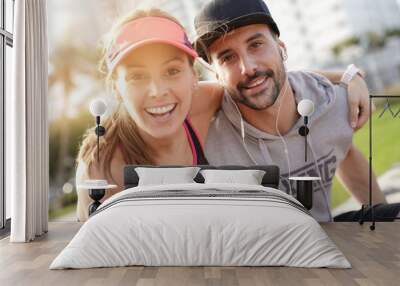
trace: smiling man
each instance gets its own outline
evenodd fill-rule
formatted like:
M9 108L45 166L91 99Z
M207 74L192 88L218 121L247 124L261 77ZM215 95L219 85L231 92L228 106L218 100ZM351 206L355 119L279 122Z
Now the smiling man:
M265 3L260 0L214 0L207 3L195 18L195 26L198 37L195 44L199 55L216 70L218 81L226 88L222 106L210 128L205 150L209 163L217 165L224 164L257 165L274 164L279 165L282 175L280 189L291 193L293 183L287 179L291 176L321 176L321 181L315 183L313 207L310 212L318 221L331 221L330 202L332 181L336 172L349 191L365 204L368 200L368 164L362 154L352 143L353 129L349 123L347 114L349 106L346 85L357 76L357 70L353 65L346 71L342 80L344 85L332 85L325 77L309 72L286 72L284 62L287 57L285 44L279 39L280 32ZM307 150L310 155L308 161L304 161L304 138L297 132L303 121L297 111L297 104L304 99L313 100L315 110L309 120L310 131ZM384 203L385 199L373 177L373 197L375 203ZM398 207L385 214L394 217L400 211ZM350 219L357 219L353 212Z

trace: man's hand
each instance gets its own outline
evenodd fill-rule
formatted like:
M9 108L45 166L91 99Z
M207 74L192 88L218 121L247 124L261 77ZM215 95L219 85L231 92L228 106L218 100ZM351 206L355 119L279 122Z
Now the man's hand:
M369 91L367 86L364 80L361 76L357 75L349 82L348 88L348 98L350 118L351 127L355 130L359 129L367 122L369 118L370 112L373 112L375 108L372 103L372 111L370 110L369 105Z
M363 78L365 78L365 72L361 70L360 72L362 76L356 74L349 83L347 87L348 94L349 112L349 120L350 124L354 130L358 130L368 121L370 113L369 106L369 93L368 88ZM340 84L343 72L339 71L317 71L316 73L324 76L330 80L334 84ZM372 112L375 108L373 102L372 104Z

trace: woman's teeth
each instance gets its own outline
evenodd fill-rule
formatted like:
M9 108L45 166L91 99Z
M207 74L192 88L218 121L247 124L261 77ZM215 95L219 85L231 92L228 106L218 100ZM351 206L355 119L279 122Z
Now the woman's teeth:
M262 77L258 79L250 84L245 87L247 88L253 88L263 83L266 79L266 77Z
M167 105L159 107L154 107L144 109L148 112L148 113L156 115L161 115L170 112L172 110L173 110L176 105L177 104L171 104Z

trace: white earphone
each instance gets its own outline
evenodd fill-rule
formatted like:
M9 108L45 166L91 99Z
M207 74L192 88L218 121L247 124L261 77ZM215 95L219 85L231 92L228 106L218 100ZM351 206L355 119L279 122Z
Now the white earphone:
M284 146L284 151L287 163L288 169L288 178L282 178L288 180L289 191L290 195L294 196L291 186L291 181L287 179L291 177L291 168L290 161L287 144L284 138L279 131L278 124L281 107L280 101L277 115L275 128ZM249 156L252 162L256 165L258 164L254 158L249 151L246 144L245 139L244 121L240 111L237 105L231 97L232 96L228 96L234 105L240 117L240 121L241 135L244 149ZM314 111L314 103L310 100L306 99L301 101L297 107L297 109L300 114L304 114L311 115ZM330 210L327 196L325 188L321 181L319 181L325 204L326 208L327 208L330 221L332 221L332 215ZM311 142L311 134L309 140L309 145L313 155L313 160L316 168L320 177L323 178L316 162L316 155L313 149ZM284 87L281 91L282 98L278 96L279 100L282 100L283 96L285 96L287 89L289 85L287 75L284 86Z
M277 115L275 128L281 140L284 145L284 151L287 162L288 168L288 178L281 178L288 180L289 191L291 195L294 195L293 191L292 193L291 182L287 179L291 177L291 168L287 145L285 140L279 131L278 126L278 122L280 113L281 105L279 101L279 106ZM241 135L244 149L249 156L252 162L256 165L258 164L254 158L249 151L245 142L245 134L244 121L241 113L235 101L229 96L228 96L234 105L240 117L240 123ZM311 115L314 110L314 105L309 102L304 102L296 109L301 113L307 114ZM328 210L328 214L331 222L332 220L332 215L329 207L328 200L326 196L325 189L321 181L319 181L321 186L326 207ZM286 73L287 69L285 63L288 57L285 47L279 46L280 50L280 54L282 58L284 67ZM288 81L288 77L286 75L284 86L281 90L282 97L278 96L279 100L282 100L283 96L285 96L287 89L289 85ZM202 59L200 59L199 62L210 71L216 74L216 72L210 64L206 62ZM322 178L320 171L317 164L315 160L316 156L311 144L310 142L310 148L313 154L314 163L318 172L319 176ZM311 135L310 140L311 142Z
M257 162L251 154L248 149L245 140L245 135L244 122L243 117L237 105L231 97L232 96L228 96L234 105L240 117L240 124L241 134L243 146L246 152L249 156L252 162L256 165L258 164ZM279 101L278 115L277 113L277 115L275 128L281 140L284 145L284 151L287 162L288 168L288 175L289 173L288 179L290 176L291 178L291 171L290 160L288 154L288 150L287 145L283 137L279 131L278 127L278 123L281 106L282 106ZM286 76L284 84L284 88L282 88L278 97L280 101L282 97L285 96L287 89L289 85L287 76ZM292 196L293 194L291 186L290 182L290 180L288 183L289 187L289 191Z

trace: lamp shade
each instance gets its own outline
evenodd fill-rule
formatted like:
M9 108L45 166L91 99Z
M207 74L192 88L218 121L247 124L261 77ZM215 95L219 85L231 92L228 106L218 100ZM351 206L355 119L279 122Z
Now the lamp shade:
M104 100L98 98L93 100L90 103L90 111L93 116L100 116L104 115L107 110L107 106Z
M306 116L310 116L314 111L314 105L313 101L312 101L308 99L302 99L299 103L297 107L297 110L300 115L304 117Z

